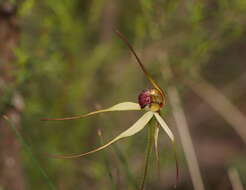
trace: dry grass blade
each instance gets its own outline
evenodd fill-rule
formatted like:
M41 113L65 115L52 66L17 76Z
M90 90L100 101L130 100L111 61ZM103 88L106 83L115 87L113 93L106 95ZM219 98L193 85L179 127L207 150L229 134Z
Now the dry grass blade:
M237 170L234 168L230 168L228 171L228 175L232 185L232 189L235 190L244 190L242 183L240 179L240 177Z
M245 94L245 90L246 89L242 88L246 82L246 73L244 73L232 81L228 84L226 84L219 90L228 98L230 98L237 99L241 97ZM207 110L209 109L206 102L201 102L195 106L191 111L189 115L192 115L192 119L189 124L193 126L199 125L204 122L205 122L211 119L215 116L213 112Z
M174 117L177 124L177 126L181 139L182 144L186 158L194 187L195 190L205 190L198 162L192 141L187 122L183 109L182 109L177 90L175 87L169 87L168 89L168 93L173 112Z
M205 101L215 110L223 117L225 121L226 121L234 128L237 133L243 140L246 144L246 131L245 126L246 122L246 118L235 105L233 105L228 98L227 98L218 90L211 84L209 83L205 80L201 78L200 77L199 83L196 83L190 80L186 80L185 83L198 95Z
M194 147L191 136L189 130L187 121L185 115L184 111L182 107L178 91L175 86L169 86L167 91L175 121L176 121L177 126L183 148L188 165L189 170L194 188L196 190L205 190L204 184L202 178L198 162L194 148ZM164 74L162 75L167 77L167 79L172 80L172 74L170 68L168 67Z

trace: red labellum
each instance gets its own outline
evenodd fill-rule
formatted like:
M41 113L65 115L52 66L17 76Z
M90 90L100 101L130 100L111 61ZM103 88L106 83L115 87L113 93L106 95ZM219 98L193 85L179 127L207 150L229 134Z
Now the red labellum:
M149 90L145 90L143 91L139 94L138 99L139 104L142 109L146 106L150 104L151 104L152 101L151 96L149 92Z
M156 89L146 89L139 94L138 99L139 104L142 109L145 108L150 108L151 111L159 111L163 104L164 99L161 93Z

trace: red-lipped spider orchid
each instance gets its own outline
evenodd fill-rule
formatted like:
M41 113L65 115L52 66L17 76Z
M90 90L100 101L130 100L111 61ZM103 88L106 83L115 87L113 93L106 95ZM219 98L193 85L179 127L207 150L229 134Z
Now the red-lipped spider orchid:
M149 123L152 118L155 118L156 122L153 133L155 149L156 155L158 160L158 152L157 145L159 132L159 128L163 129L174 144L174 136L166 123L160 115L160 112L163 107L165 103L165 96L163 91L156 81L152 78L143 65L141 61L127 39L123 34L116 30L116 34L124 41L129 48L131 52L135 57L142 70L147 78L153 86L151 89L147 89L141 92L138 97L138 103L130 102L125 102L119 103L111 107L91 112L86 114L69 117L61 118L46 118L41 120L57 120L55 121L71 120L83 118L93 115L105 112L124 111L139 110L146 110L146 113L139 119L129 128L113 139L104 145L98 148L85 153L80 154L66 155L58 155L52 156L58 158L76 158L80 157L97 152L106 148L117 141L124 138L134 135L142 130ZM142 184L141 189L143 189L145 179L147 172L148 164L147 162L148 156L147 154L146 162L144 178ZM178 175L178 166L177 168L177 177Z

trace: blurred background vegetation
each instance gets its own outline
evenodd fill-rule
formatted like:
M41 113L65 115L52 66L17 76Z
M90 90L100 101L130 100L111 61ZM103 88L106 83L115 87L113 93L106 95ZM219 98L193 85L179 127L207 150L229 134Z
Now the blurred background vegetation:
M246 19L246 1L242 0L195 1L191 0L182 1L178 0L141 0L137 1L125 0L44 0L40 1L30 0L0 0L0 115L6 114L14 121L33 154L25 148L10 129L5 121L0 121L0 167L0 190L45 189L101 189L136 189L141 180L145 156L146 131L120 142L104 151L79 159L51 159L44 154L49 153L78 153L87 151L100 145L99 128L106 141L125 129L138 118L139 114L134 112L112 113L103 114L86 119L56 122L42 122L39 118L68 116L84 113L124 101L136 101L139 93L150 86L125 44L114 34L114 28L118 29L127 36L148 69L169 95L163 114L178 139L177 143L180 166L180 179L177 189L199 189L191 179L191 165L187 165L187 160L182 139L182 131L178 130L177 118L181 117L170 104L173 88L182 102L178 106L184 113L193 142L196 155L199 165L203 183L207 190L223 190L232 189L239 190L240 185L246 185L245 145L246 141L246 100L246 70L245 63L246 39L245 35ZM166 135L161 134L160 143L161 178L158 179L155 157L152 156L150 173L146 189L172 189L175 182L175 163L172 147ZM15 169L11 168L15 164Z

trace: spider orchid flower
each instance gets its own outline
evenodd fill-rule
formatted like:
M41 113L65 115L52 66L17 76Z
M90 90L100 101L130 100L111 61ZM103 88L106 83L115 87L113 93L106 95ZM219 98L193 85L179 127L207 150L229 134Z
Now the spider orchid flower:
M160 93L157 89L153 88L153 89L144 90L138 97L139 103L129 102L125 102L119 103L109 108L95 111L82 115L75 116L71 117L62 118L42 119L45 120L70 120L82 118L96 114L105 112L124 111L140 110L145 109L147 112L143 114L143 116L139 119L129 128L113 139L104 145L94 150L85 153L74 155L62 156L58 156L56 157L69 158L74 158L83 156L94 153L101 150L106 148L117 141L124 138L132 136L144 129L150 120L154 117L160 125L162 129L166 132L170 139L174 142L174 136L166 123L160 115L159 112L162 107L163 103L163 98ZM157 143L158 137L157 133L159 133L159 129L157 126L155 129L155 144Z
M100 147L85 153L80 154L68 155L58 155L54 157L61 158L75 158L91 154L99 151L104 149L121 139L132 136L143 130L152 118L155 118L159 125L156 126L154 132L155 148L157 151L157 145L159 130L159 128L163 129L171 140L174 143L174 136L166 123L160 115L160 112L163 107L165 103L165 99L164 92L153 78L149 74L146 70L136 53L130 44L125 36L118 31L116 32L119 36L126 44L129 48L132 53L135 57L137 61L145 75L152 85L153 87L145 90L140 93L138 97L138 103L130 102L125 102L119 103L111 107L91 112L86 114L69 117L61 118L46 118L42 120L57 120L57 121L78 119L83 118L97 114L107 112L127 111L131 111L135 110L138 111L145 110L146 112L129 128L110 141L104 145Z

